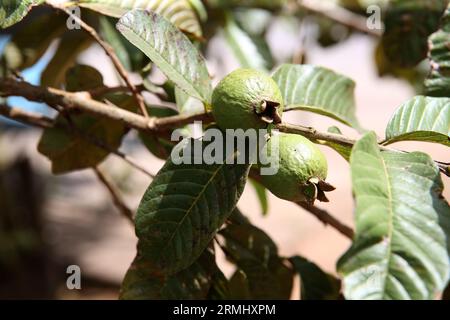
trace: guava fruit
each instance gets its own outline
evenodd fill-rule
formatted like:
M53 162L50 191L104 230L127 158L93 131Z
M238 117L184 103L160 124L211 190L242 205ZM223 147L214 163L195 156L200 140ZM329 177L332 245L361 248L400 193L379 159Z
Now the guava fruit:
M250 128L259 129L266 128L269 123L280 123L283 109L283 101L281 93L277 85L274 80L263 72L251 69L237 69L225 77L221 81L214 90L212 96L212 112L218 126L222 129L242 129L246 130Z
M273 135L269 142L264 147L262 151L270 157L278 157L278 171L272 175L261 175L261 181L265 187L278 197L289 201L314 203L315 200L329 202L324 193L336 189L326 182L327 173L328 167L326 158L319 148L313 143L305 137L294 134L279 133ZM278 156L275 149L278 145Z

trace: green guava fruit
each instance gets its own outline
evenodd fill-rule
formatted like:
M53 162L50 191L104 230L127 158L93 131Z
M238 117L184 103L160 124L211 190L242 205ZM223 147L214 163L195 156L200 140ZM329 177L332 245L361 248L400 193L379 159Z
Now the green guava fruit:
M212 112L218 126L222 129L242 129L246 130L250 128L259 129L266 128L269 123L280 123L283 109L283 101L281 93L277 85L274 80L263 72L251 69L239 69L232 72L224 78L221 81L214 90L212 96Z
M270 140L264 147L263 151L270 157L277 157L276 152L272 152L277 144L278 146L278 171L273 175L261 175L261 181L265 187L278 197L289 201L314 203L315 200L329 202L324 192L333 191L335 188L326 182L327 173L328 167L326 158L317 146L305 137L294 134L279 133Z

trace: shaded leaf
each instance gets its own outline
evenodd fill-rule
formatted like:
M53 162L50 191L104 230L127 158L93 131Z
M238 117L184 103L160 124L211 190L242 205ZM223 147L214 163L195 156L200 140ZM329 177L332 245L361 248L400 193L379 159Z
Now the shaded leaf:
M0 28L6 28L15 24L22 20L32 8L32 7L40 4L45 0L3 0L0 4Z
M130 10L137 9L149 10L157 13L163 16L180 29L201 38L202 34L201 27L196 14L196 8L192 6L191 2L188 0L147 0L143 1L133 0L81 0L76 1L77 5L100 12L100 13L114 17L119 18Z
M189 96L183 91L177 87L175 87L174 90L175 99L177 107L178 110L180 114L188 115L192 115L202 113L206 110L205 109L202 103L198 100Z
M314 263L300 256L295 256L290 259L295 271L299 274L301 283L301 300L335 300L339 299L340 293L340 280L322 270Z
M105 118L97 118L87 114L79 114L75 112L69 112L70 120L63 115L57 115L55 127L44 130L38 145L38 151L49 159L52 163L52 171L55 175L93 167L99 164L109 155L109 151L94 144L99 143L107 146L113 150L117 149L120 145L123 137L128 130L121 122ZM108 100L117 105L130 111L136 107L132 96L108 96Z
M138 246L138 251L142 258L152 263L147 267L154 273L167 274L174 274L190 266L201 254L218 230L234 209L241 195L246 182L249 166L245 164L204 164L201 158L202 154L196 151L202 151L211 144L197 140L186 139L182 150L176 149L177 154L182 151L184 162L177 164L175 156L170 157L149 186L142 199L136 215L136 233L139 239ZM224 159L232 160L233 154L227 154ZM200 149L192 150L195 143Z
M446 239L450 234L450 230L443 230L440 224L442 220L449 220L450 208L442 196L443 184L437 167L428 155L418 152L407 153L393 152L380 152L374 133L368 133L354 145L351 157L351 166L353 189L356 201L356 234L351 247L338 262L338 270L343 277L344 296L348 299L432 299L443 289L448 280L449 266L449 259L446 246Z
M49 87L59 87L63 82L65 77L66 71L76 63L76 60L80 53L87 49L93 41L89 34L88 34L82 30L72 30L65 33L61 40L59 45L54 55L41 75L41 85Z
M216 265L214 252L208 249L201 255L199 259L186 269L179 272L173 275L154 275L147 266L152 263L137 257L127 272L123 281L120 294L120 299L127 300L133 300L137 299L142 300L169 299L206 299L211 290L215 290L214 285L214 281L218 274L223 274Z
M395 65L401 67L412 67L425 58L428 50L427 43L428 36L438 28L440 19L445 8L447 6L446 1L438 0L396 0L390 2L384 18L385 27L385 31L382 38L382 45L385 53L390 62Z
M170 141L170 132L168 131L164 134L154 135L147 133L143 132L139 132L139 136L141 140L147 149L154 155L159 158L164 160L168 158L175 144L175 142ZM155 117L160 118L166 117L173 116L179 113L173 109L165 107L154 107L150 106L152 107L147 107L148 113Z
M386 130L386 140L385 144L389 144L395 142L408 140L423 141L440 143L445 145L450 146L449 136L450 120L450 98L438 98L417 96L398 108L388 123Z
M360 127L355 114L355 102L354 93L355 83L350 79L325 68L309 65L300 65L284 64L277 69L272 76L279 86L283 96L285 104L285 110L305 110L328 116L345 124L359 129Z
M239 217L240 213L236 210L231 217L231 223L219 233L225 238L225 251L229 259L237 265L241 273L237 275L241 278L239 281L247 280L249 294L251 299L289 299L291 294L293 277L292 271L284 265L283 260L279 257L277 248L275 244L265 232L249 223L245 218Z
M429 56L431 68L431 72L425 82L425 88L426 86L428 96L446 97L450 97L450 3L442 20L442 27L430 36L428 41L429 49Z
M86 65L76 65L68 70L66 73L65 87L67 91L73 91L71 92L82 91L86 91L92 89L98 88L103 86L103 76L98 70L93 67Z
M286 3L286 0L208 0L208 5L212 7L228 8L239 7L265 8L270 9L276 9L281 8L284 3Z
M116 29L112 18L101 16L99 19L99 24L101 33L104 39L111 45L119 59L123 65L127 70L134 71L141 71L149 61L147 57L141 51L126 40Z
M118 30L133 44L141 50L160 68L163 73L179 87L188 94L209 104L211 97L212 90L211 83L204 59L196 48L189 40L189 39L164 18L156 13L137 10L133 10L124 15L119 21L117 25Z
M18 62L8 67L15 69L22 70L35 64L43 55L53 41L67 30L66 23L67 18L63 15L46 14L38 17L13 34L5 49L5 53L14 50Z

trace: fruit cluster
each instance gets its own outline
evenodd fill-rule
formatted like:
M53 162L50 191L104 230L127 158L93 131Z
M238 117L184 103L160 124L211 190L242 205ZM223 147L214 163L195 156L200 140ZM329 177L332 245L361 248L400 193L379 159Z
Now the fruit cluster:
M223 130L230 129L260 129L267 128L269 124L277 124L281 122L284 105L281 92L274 80L263 72L250 69L238 69L229 74L218 84L213 93L212 100L212 113L218 126ZM312 203L317 199L321 201L328 201L324 192L335 190L332 186L325 182L327 174L327 162L325 156L316 145L306 138L299 135L282 133L271 134L270 140L274 139L276 143L266 143L263 147L263 153L272 156L278 156L278 171L272 175L261 175L261 181L265 187L278 197L287 200L297 202L307 202ZM272 150L275 144L278 149L276 153Z

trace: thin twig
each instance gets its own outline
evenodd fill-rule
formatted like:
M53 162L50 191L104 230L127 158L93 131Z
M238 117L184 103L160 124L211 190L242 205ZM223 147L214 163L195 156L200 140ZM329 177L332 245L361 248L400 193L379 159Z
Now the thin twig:
M331 226L349 239L353 239L354 235L353 229L341 222L336 218L327 212L327 211L310 204L302 202L297 202L298 205L312 214L316 217L322 222L326 225L330 225Z
M24 124L36 126L42 128L49 128L53 127L53 120L41 114L25 111L15 107L11 107L6 105L0 104L0 114L10 119L15 120Z
M98 178L104 185L108 190L111 195L112 198L115 205L125 218L126 218L132 223L134 222L132 210L128 208L128 207L125 203L119 191L112 182L105 175L98 167L93 168L93 169L95 173Z
M361 15L355 13L340 6L327 1L319 0L297 0L298 6L307 10L314 13L324 16L328 18L352 29L378 37L381 37L382 33L382 30L375 29L371 29L367 27L367 18Z
M144 98L136 87L131 81L126 70L115 53L113 49L107 42L103 41L99 34L96 31L96 30L83 21L81 18L75 15L65 8L55 5L56 8L63 11L72 18L87 32L92 36L99 45L103 48L105 52L110 58L117 71L126 84L129 88L135 98L141 112L148 119L148 113L144 102Z

